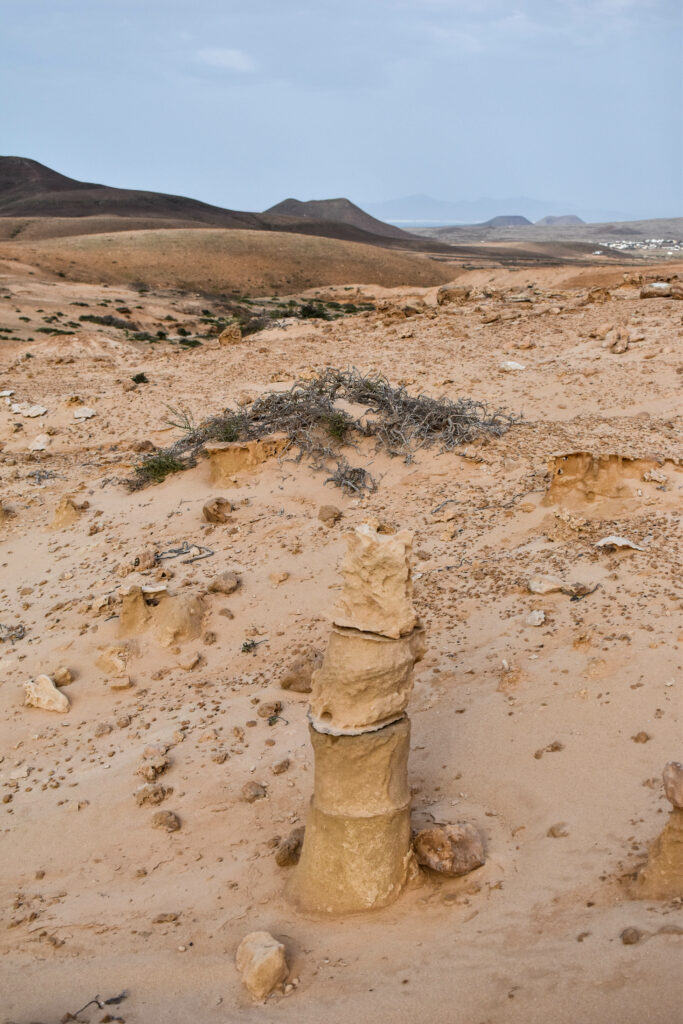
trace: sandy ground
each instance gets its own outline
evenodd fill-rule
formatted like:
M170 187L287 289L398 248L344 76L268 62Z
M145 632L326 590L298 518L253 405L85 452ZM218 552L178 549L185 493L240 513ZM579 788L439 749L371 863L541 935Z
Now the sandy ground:
M667 816L659 777L666 761L680 758L681 665L680 412L682 302L643 299L613 271L611 299L586 303L587 288L599 282L585 270L478 271L459 277L480 291L466 306L435 306L435 289L353 289L381 308L333 323L290 323L228 348L128 342L118 330L91 325L57 337L33 333L35 342L4 340L0 348L0 390L48 410L35 420L15 413L0 399L0 497L7 513L0 525L0 624L25 627L25 637L0 643L0 760L2 871L0 883L0 1021L53 1024L94 998L128 994L120 1004L84 1010L82 1021L125 1020L128 1024L328 1021L601 1024L673 1024L682 1000L680 901L635 901L631 878ZM281 690L278 680L300 645L324 645L346 530L368 519L415 530L415 593L430 649L418 667L410 711L415 822L472 820L486 836L487 864L461 880L421 875L390 909L348 919L314 919L294 911L284 893L289 870L274 863L273 840L304 820L312 782L305 695ZM369 460L381 486L363 500L341 494L305 464L273 460L216 491L206 463L132 495L125 488L140 440L168 445L179 433L164 423L168 405L189 410L198 420L249 394L280 388L329 365L376 371L435 395L472 396L525 417L505 437L453 454L419 452L412 465L369 452L348 452L351 461ZM63 282L15 265L0 281L0 324L22 339L47 317L128 306L146 330L171 315L192 325L207 299ZM199 637L165 648L150 630L122 638L116 596L121 586L164 581L174 598L198 595L226 568L239 574L243 585L231 596L209 595ZM266 928L286 944L293 990L254 1007L243 991L233 957L242 936ZM177 813L183 826L171 835L150 826L156 808L136 806L137 768L148 744L168 744L170 765L160 780L173 789L160 808ZM23 682L63 665L73 673L68 715L23 707ZM584 479L548 481L553 458L574 453L642 459L636 464L613 459L588 498ZM526 582L537 571L600 587L579 602L562 593L532 596ZM207 546L212 556L188 565L176 557L141 573L135 559L185 542ZM643 336L620 355L606 349L590 332L610 322ZM131 688L122 690L100 656L126 644ZM201 506L219 493L236 505L228 524L203 523ZM645 549L603 553L594 544L608 534L623 534ZM65 495L81 506L68 526L51 525ZM319 506L333 502L344 514L331 530L317 520ZM267 798L245 804L240 789L249 779L267 786ZM259 704L276 699L285 706L273 725L258 715ZM619 938L627 926L643 933L633 946ZM524 623L534 608L547 616L540 628ZM42 432L50 438L45 452L27 450ZM83 403L97 414L82 423L73 417ZM504 359L523 363L524 370L500 372ZM142 370L150 383L133 385L130 377ZM271 769L285 757L291 766L281 775Z

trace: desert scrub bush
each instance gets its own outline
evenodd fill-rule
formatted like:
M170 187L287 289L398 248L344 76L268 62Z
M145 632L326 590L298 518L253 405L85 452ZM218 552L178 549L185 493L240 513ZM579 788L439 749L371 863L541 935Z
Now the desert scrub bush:
M135 384L143 384L149 382L147 375L143 372L139 372L132 376L131 379Z
M382 375L366 376L353 369L346 371L329 368L310 380L299 380L288 391L267 393L257 398L249 407L226 411L203 421L198 425L184 411L170 409L172 417L165 421L183 431L183 437L161 453L181 463L181 468L194 466L208 441L256 440L276 433L285 433L289 442L283 455L297 462L305 459L314 469L328 474L326 481L340 487L348 493L360 494L376 489L377 483L364 467L351 465L340 448L355 446L361 439L374 439L376 449L411 462L419 449L437 445L443 453L481 438L500 437L520 419L501 409L490 411L485 404L469 398L451 399L410 393L403 387L395 387ZM341 400L364 410L356 417L338 405ZM132 490L145 484L145 476L137 473L128 483Z
M137 485L136 489L151 483L160 483L170 474L178 472L186 468L186 464L180 459L167 451L162 450L144 458L135 468L135 478Z
M138 330L138 326L134 323L114 316L110 314L102 315L84 314L79 316L79 321L88 322L98 325L109 326L122 330Z

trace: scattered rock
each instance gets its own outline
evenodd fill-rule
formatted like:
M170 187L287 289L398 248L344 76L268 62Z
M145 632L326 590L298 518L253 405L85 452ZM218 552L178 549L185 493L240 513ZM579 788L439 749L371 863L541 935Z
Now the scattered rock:
M248 803L252 803L267 796L267 791L264 785L251 781L244 784L241 791L243 800Z
M82 421L92 418L96 415L96 411L86 406L82 406L74 412L74 418L78 421Z
M525 623L530 626L541 626L545 621L545 614L543 610L533 610L525 617Z
M290 761L287 757L275 763L271 766L271 770L274 775L278 775L282 774L288 770L290 766Z
M595 547L601 548L610 551L620 548L627 548L642 551L646 550L643 547L624 537L616 535L609 535L596 542Z
M181 827L181 823L179 818L174 812L168 811L157 811L152 818L152 827L159 829L163 829L169 832L178 831Z
M678 762L669 762L665 767L663 773L663 779L664 789L667 800L676 808L683 808L683 765Z
M557 740L552 742L545 747L538 750L534 754L534 758L540 760L543 756L544 753L551 752L559 752L564 749L564 745L561 741Z
M542 595L563 590L566 585L563 580L553 576L537 574L530 578L527 585L529 592Z
M282 867L295 865L299 861L305 833L305 826L299 826L292 830L289 835L278 843L275 852L275 860L278 866Z
M284 945L276 940L270 933L263 931L249 933L241 942L236 953L236 965L242 977L243 983L253 998L263 1001L273 990L284 982L288 973Z
M174 912L158 913L152 920L152 924L159 924L172 923L178 920L179 916L179 913Z
M168 796L173 793L173 788L165 786L159 783L153 784L146 783L142 785L135 791L134 796L138 806L149 805L158 805Z
M240 578L236 573L229 571L224 571L211 582L208 588L209 593L217 593L227 595L232 594L239 587L241 582Z
M65 496L60 501L55 511L53 519L50 525L52 529L59 529L67 527L75 523L84 509L84 505L78 504L69 496Z
M56 686L65 686L73 682L73 676L69 669L60 665L52 675L52 679Z
M27 403L12 403L10 407L13 413L29 418L37 418L47 413L47 409L37 404Z
M311 693L312 685L312 673L322 666L323 656L321 650L311 648L298 655L294 659L285 669L280 679L280 685L283 689L303 693Z
M228 346L238 344L242 341L242 333L240 325L237 323L233 323L224 328L218 337L218 341L221 346Z
M620 936L621 940L624 945L632 945L638 943L642 936L642 934L636 927L628 927L622 931Z
M418 863L446 876L457 876L465 874L483 865L485 861L484 847L481 835L471 823L462 822L450 825L437 826L421 830L415 837L413 843Z
M229 521L230 515L234 510L231 502L227 499L223 497L214 497L204 504L202 512L204 520L210 523L219 524L223 524Z
M438 305L454 304L461 305L465 303L469 298L471 293L471 289L465 286L451 285L443 285L437 290L436 299Z
M331 505L324 505L319 507L318 515L318 519L329 529L335 525L342 516L341 510L335 506Z
M508 360L503 362L499 365L499 370L502 372L512 372L521 371L525 370L525 366L518 362L512 360Z
M641 731L630 738L635 742L642 744L647 743L652 738L651 735L644 731Z
M551 825L546 834L549 837L554 838L567 837L569 834L565 822L561 822Z
M63 713L68 712L70 708L69 698L56 687L49 676L42 674L24 684L25 694L25 706L34 707L45 710Z
M257 710L258 717L268 719L275 715L279 715L283 708L283 705L281 701L272 701L261 703Z
M94 738L100 738L111 733L114 727L111 723L107 722L100 722L96 727L94 733Z
M147 747L143 753L143 759L137 769L137 774L141 776L149 782L154 782L159 775L166 771L170 764L170 760L167 756L165 747Z
M34 452L45 451L51 442L51 437L47 434L43 433L38 435L29 443L28 448L29 451Z
M661 281L645 284L641 289L640 294L640 298L670 297L672 293L672 287L670 283Z
M272 586L277 586L285 582L289 579L290 575L288 571L282 571L278 572L273 572L269 574L269 579Z

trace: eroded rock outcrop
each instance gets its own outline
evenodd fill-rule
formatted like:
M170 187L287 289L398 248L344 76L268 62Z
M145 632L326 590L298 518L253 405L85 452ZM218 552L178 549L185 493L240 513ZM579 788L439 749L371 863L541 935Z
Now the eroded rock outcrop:
M333 613L333 627L323 664L314 674L309 716L311 741L315 759L314 793L309 811L300 859L289 892L305 910L327 913L350 913L385 906L398 896L406 881L411 860L410 795L407 771L411 725L405 713L412 686L413 665L424 653L424 638L413 607L409 559L413 536L406 532L385 536L364 525L348 536L348 551L343 565L344 587Z
M670 762L664 767L663 780L665 795L673 806L663 830L649 849L647 862L638 872L634 896L645 899L666 900L683 898L683 765L677 762Z

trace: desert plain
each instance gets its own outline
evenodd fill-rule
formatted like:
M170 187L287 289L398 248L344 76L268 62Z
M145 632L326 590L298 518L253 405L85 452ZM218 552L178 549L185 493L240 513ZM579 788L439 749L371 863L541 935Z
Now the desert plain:
M0 1019L8 1024L69 1020L178 1024L449 1021L465 1024L674 1023L681 1007L681 898L642 899L637 875L670 810L660 783L663 766L680 758L681 664L681 407L683 304L674 297L640 298L643 283L681 280L683 263L630 261L464 261L375 250L374 267L362 245L288 235L287 271L265 272L253 238L233 236L254 258L234 283L241 296L280 312L263 328L225 346L218 339L225 309L210 247L204 265L178 251L186 236L181 230L154 234L155 258L127 234L1 243L0 268L0 411L0 849ZM486 863L459 879L416 870L399 900L381 911L348 917L306 915L285 894L291 866L276 863L277 845L304 822L313 781L305 692L286 687L325 646L347 531L363 523L414 533L414 594L428 649L415 671L409 768L414 825L471 821L485 838ZM515 416L508 430L442 452L438 443L393 457L366 438L341 447L350 464L367 466L377 488L346 492L292 449L213 478L210 459L132 490L137 465L205 419L314 378L330 367L384 378L412 394L470 398ZM268 930L287 947L288 982L260 1006L245 993L233 960L240 940L253 930ZM62 713L26 706L24 683L43 674L60 679L70 708ZM161 804L137 803L148 749L162 750ZM344 314L330 320L286 315L310 302ZM147 587L137 618L121 612L129 588ZM540 574L562 580L563 588L533 594L528 583ZM455 301L436 302L446 281L468 290ZM208 522L203 508L224 498L222 522ZM173 832L152 825L160 811L177 816ZM186 617L156 614L170 602L189 610ZM597 544L614 535L635 545ZM250 782L262 798L244 800Z

